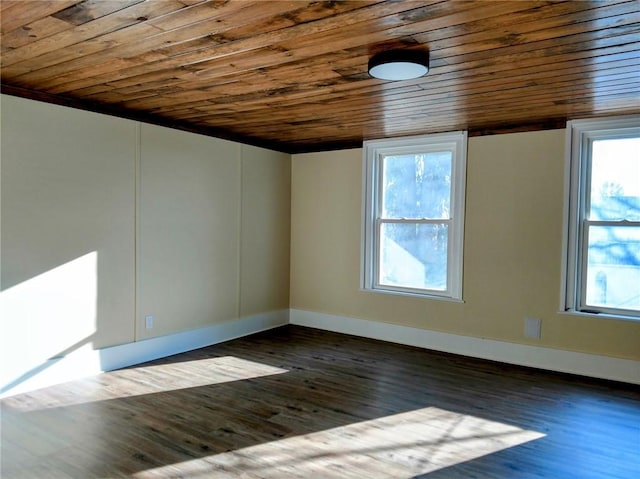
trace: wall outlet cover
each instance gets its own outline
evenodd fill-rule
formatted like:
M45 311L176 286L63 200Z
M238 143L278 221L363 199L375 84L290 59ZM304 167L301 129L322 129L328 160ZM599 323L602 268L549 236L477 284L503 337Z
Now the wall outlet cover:
M541 339L541 319L528 317L524 319L524 333L525 337L536 339Z

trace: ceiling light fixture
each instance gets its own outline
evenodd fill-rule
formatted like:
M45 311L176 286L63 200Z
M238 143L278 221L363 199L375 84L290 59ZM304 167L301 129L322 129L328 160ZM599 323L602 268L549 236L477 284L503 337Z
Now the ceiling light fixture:
M377 53L369 60L368 67L368 71L371 76L383 80L406 80L415 79L425 75L429 69L429 56L428 52L420 50L388 50Z

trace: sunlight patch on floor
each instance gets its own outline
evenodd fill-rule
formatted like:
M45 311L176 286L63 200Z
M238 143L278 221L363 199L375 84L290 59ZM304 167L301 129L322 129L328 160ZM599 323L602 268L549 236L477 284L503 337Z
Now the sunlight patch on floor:
M286 373L288 370L232 356L225 356L189 361L137 367L103 373L94 377L59 385L42 391L46 396L46 400L39 400L39 391L9 397L2 400L3 406L11 407L18 411L27 412L76 405L85 403L138 396L225 383Z
M421 409L271 442L176 464L139 472L133 476L140 479L182 476L193 478L232 477L290 478L297 477L348 478L408 478L447 467L544 437L541 433L522 429L511 425L431 407Z

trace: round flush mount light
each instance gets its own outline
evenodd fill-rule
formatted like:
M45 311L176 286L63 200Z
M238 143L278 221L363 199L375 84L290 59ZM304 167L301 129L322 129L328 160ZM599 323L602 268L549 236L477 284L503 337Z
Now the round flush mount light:
M368 71L371 76L383 80L406 80L415 79L425 75L429 69L429 56L428 52L419 50L387 50L376 54L369 60L368 67Z

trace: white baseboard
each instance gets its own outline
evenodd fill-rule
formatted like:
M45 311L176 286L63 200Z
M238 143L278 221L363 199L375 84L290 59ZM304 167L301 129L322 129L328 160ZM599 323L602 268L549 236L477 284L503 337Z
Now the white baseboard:
M33 371L28 372L22 377L0 386L0 398L9 396L97 374L103 372L133 365L234 339L288 324L299 325L451 353L584 376L620 381L640 385L640 361L631 360L457 335L328 314L292 309L261 314L214 325L208 327L96 350L87 345L63 357L49 360Z
M230 321L198 329L95 350L89 345L82 347L63 357L50 359L33 371L27 373L22 377L0 386L0 398L9 396L97 374L103 372L134 365L234 339L288 324L288 310L280 310Z
M347 317L301 310L290 309L290 324L305 326L418 347L484 359L554 371L636 384L640 384L640 361L520 344L464 336Z

